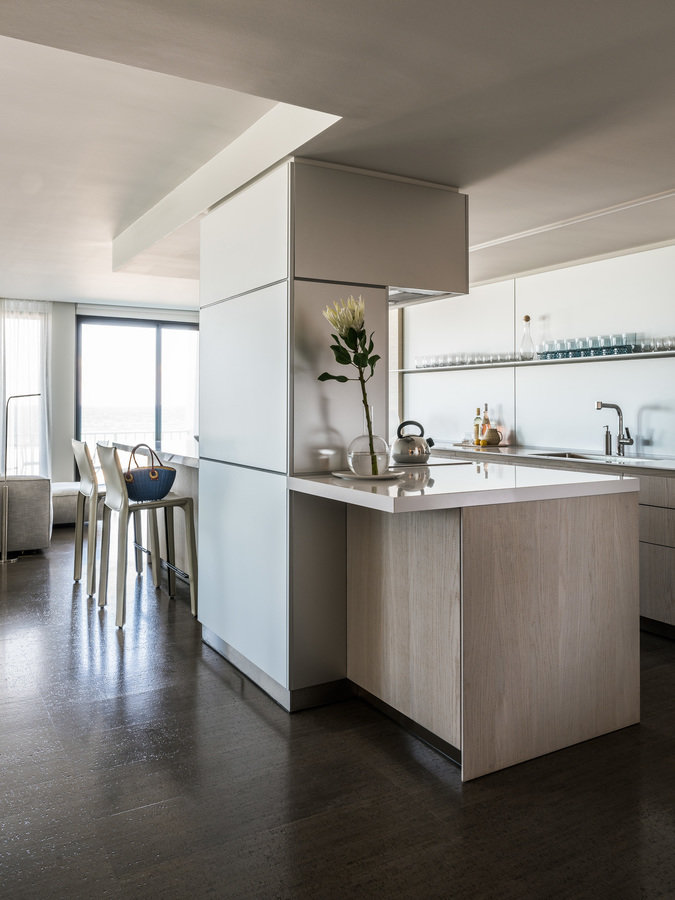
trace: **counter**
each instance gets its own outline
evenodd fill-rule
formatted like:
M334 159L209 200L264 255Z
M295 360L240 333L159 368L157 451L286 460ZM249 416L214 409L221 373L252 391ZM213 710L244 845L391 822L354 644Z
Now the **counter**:
M555 470L544 466L498 464L485 458L475 463L447 460L448 465L392 467L393 471L403 472L399 480L350 480L334 476L289 476L288 485L291 490L392 513L446 509L596 495L639 490L639 483L636 479L615 474ZM428 478L420 478L420 472L425 472Z
M356 691L459 762L463 781L639 722L638 480L627 476L555 470L538 467L482 462L429 466L421 485L419 469L396 481L346 481L334 476L288 477L295 541L292 559L292 580L303 587L302 610L309 610L344 580L346 615L346 676ZM344 510L346 545L341 549L336 511ZM330 563L327 567L324 545L330 545Z
M546 456L545 454L563 452L558 448L542 448L511 446L476 447L470 444L437 442L433 451L433 458L439 460L453 458L461 458L471 460L486 460L505 464L522 463L533 466L574 470L580 469L600 473L609 471L637 476L650 475L665 477L675 477L675 458L643 458L639 460L627 455L620 460L616 457L605 459L601 454L590 451L568 448L569 452L595 457L576 460Z
M195 440L184 441L153 442L149 444L159 457L163 464L175 466L181 465L190 468L198 468L199 462L199 446ZM123 451L130 453L136 445L114 440L113 446Z

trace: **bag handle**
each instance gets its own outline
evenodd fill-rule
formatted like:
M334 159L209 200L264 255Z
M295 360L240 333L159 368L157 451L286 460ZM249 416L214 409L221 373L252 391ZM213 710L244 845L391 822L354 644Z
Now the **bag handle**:
M163 467L161 462L155 451L146 443L140 443L132 449L127 469L127 473L131 470L132 458L136 468L144 468L139 465L135 455L136 451L146 447L150 454L150 467L153 468L158 467L162 468Z

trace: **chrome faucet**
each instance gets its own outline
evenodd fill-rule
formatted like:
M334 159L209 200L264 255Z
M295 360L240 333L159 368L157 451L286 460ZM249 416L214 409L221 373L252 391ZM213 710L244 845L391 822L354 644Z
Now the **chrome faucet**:
M618 405L601 401L596 401L596 411L605 408L611 408L617 411L619 420L619 431L617 437L617 454L624 457L624 450L625 446L633 445L634 441L627 426L624 433L623 414L621 409ZM606 442L605 447L609 446L611 451L611 439L610 442Z

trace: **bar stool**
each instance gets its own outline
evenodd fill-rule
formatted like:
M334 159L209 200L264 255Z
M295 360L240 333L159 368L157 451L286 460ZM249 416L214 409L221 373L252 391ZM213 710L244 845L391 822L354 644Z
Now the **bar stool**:
M87 564L86 587L88 596L93 596L95 592L98 502L105 498L105 487L99 486L90 450L85 442L72 439L72 446L80 477L79 486L76 501L74 581L80 581L82 574L82 567L84 536L84 521L86 516L88 524L87 531Z
M152 569L154 586L158 589L160 582L160 569L157 509L165 509L167 537L167 561L172 567L175 561L174 544L173 513L174 507L181 507L184 513L187 544L187 559L192 615L197 615L197 562L193 502L192 498L171 493L157 501L130 501L117 451L117 449L98 442L97 449L106 485L106 494L103 512L103 521L98 604L103 607L106 603L109 555L110 551L110 521L112 511L118 514L117 551L116 626L124 627L126 615L126 581L128 526L130 516L139 516L141 511L148 510L148 518Z

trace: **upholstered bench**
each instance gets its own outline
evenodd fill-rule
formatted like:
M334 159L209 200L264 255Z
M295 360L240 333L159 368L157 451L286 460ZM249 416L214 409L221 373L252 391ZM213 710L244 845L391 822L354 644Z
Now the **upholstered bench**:
M53 525L71 524L75 524L76 520L77 500L77 496L79 492L79 482L52 482L52 498L53 520Z

